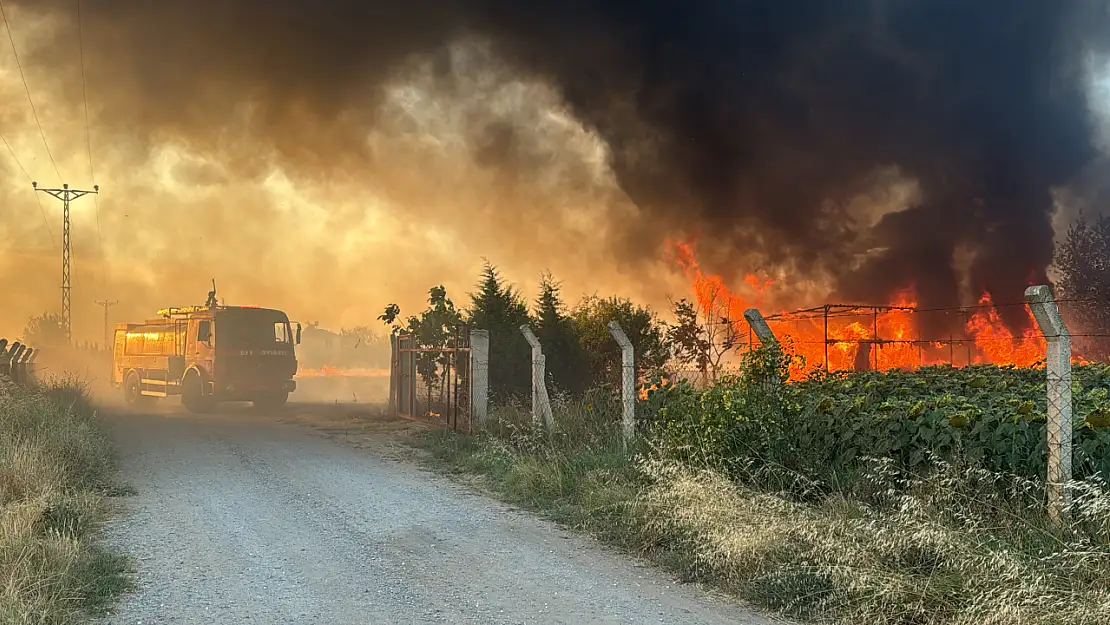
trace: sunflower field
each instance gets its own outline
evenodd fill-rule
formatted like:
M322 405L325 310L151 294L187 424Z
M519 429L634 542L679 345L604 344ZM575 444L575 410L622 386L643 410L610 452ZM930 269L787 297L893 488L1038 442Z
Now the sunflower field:
M989 365L960 368L945 366L908 371L827 374L804 382L787 383L763 355L745 362L745 374L723 380L710 390L698 391L683 383L660 387L649 395L655 437L668 454L723 467L762 461L811 474L852 468L864 457L891 458L907 470L922 469L935 458L966 463L1019 476L1044 479L1046 467L1045 423L1047 410L1046 375L1044 368L1018 368ZM1078 479L1098 473L1110 478L1110 365L1086 365L1075 367L1073 387L1074 417L1073 462L1075 475Z

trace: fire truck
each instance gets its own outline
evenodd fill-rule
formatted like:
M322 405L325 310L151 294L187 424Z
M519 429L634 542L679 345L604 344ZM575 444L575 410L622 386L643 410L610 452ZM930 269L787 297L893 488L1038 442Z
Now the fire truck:
M141 322L115 325L112 385L122 391L125 402L133 405L150 404L163 397L179 394L186 409L198 413L211 412L221 401L250 401L262 411L281 408L297 385L293 379L298 369L294 346L300 343L301 327L299 323L293 328L286 314L278 310L258 307L217 305L214 288L205 305L158 310L158 318Z

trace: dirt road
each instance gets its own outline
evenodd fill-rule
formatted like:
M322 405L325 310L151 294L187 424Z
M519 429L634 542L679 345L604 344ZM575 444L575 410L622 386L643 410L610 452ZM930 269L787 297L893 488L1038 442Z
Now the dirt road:
M551 524L510 509L454 483L420 470L414 463L389 457L388 448L377 443L364 450L321 436L320 431L245 411L199 417L172 407L150 414L116 416L115 435L122 450L125 478L139 493L124 502L125 510L109 529L110 539L137 558L139 591L125 599L110 623L282 624L495 623L766 623L738 608L706 597L699 589L674 584L662 573L638 565ZM300 409L301 421L314 420L313 410Z

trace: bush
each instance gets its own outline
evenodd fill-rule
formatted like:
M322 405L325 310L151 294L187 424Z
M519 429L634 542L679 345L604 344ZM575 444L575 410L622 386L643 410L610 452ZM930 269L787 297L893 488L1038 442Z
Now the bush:
M70 623L84 614L101 610L109 599L127 587L123 560L98 546L96 529L107 512L103 497L113 490L114 464L110 443L82 386L71 381L52 382L43 389L29 390L13 386L6 378L0 378L0 571L4 571L6 583L0 591L0 621L43 624Z

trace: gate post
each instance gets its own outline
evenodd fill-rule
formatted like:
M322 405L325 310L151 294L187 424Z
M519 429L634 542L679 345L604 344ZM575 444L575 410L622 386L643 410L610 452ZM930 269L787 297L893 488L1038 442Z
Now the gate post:
M469 331L470 347L471 405L471 414L473 419L477 420L480 428L485 428L488 419L489 361L489 330L484 330L473 329Z
M390 373L388 407L388 411L391 416L397 416L399 382L400 368L400 364L398 356L398 341L396 333L390 333Z

